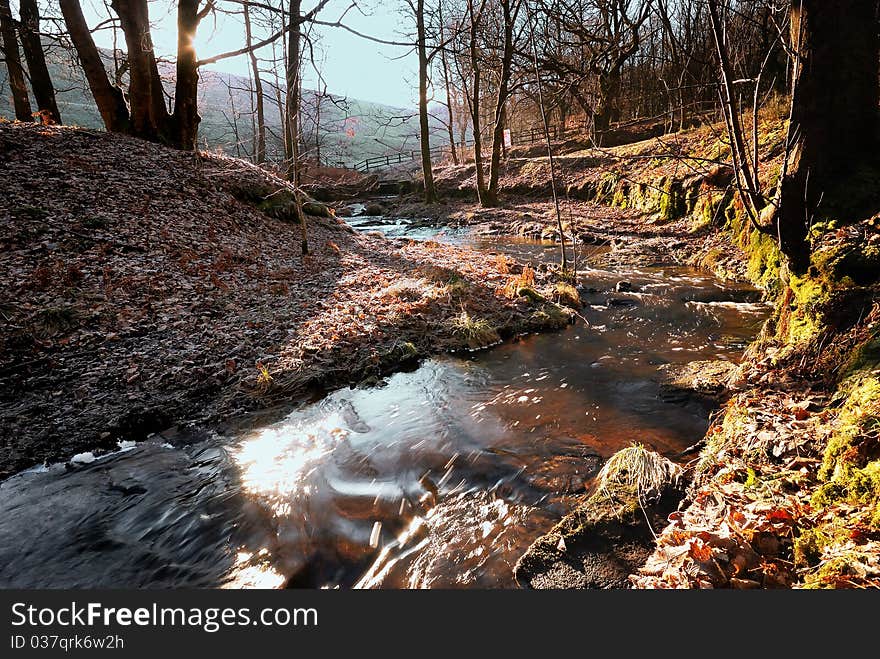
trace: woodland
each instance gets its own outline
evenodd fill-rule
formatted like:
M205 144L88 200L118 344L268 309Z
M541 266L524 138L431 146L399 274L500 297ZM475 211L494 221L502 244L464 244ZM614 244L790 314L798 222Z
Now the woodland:
M485 397L442 404L444 431L419 426L418 437L440 437L421 463L422 439L406 459L390 451L394 415L363 421L372 404L344 401L329 449L311 434L295 470L281 449L241 466L235 492L271 512L273 529L225 547L209 571L156 576L147 560L120 585L260 585L241 575L275 574L275 586L610 588L877 588L880 574L880 1L853 0L398 0L395 29L364 30L369 2L327 0L0 0L0 49L8 116L0 118L0 500L0 557L15 554L24 525L31 479L84 479L101 466L155 458L150 442L187 453L204 444L233 457L247 454L238 439L333 406L341 394L387 396L401 381L454 359L485 365ZM413 63L413 108L381 106L336 95L321 55L341 32ZM641 399L611 404L590 374L638 348L616 381L632 397L646 390L651 412L636 419ZM0 586L109 586L96 575L30 576L0 566ZM537 435L520 437L526 419L498 412L499 443L467 425L488 406L528 405ZM515 394L493 354L560 381L553 391L537 380ZM235 49L196 51L197 37L220 19L241 38ZM341 471L371 495L335 504L336 525L311 508L340 492ZM273 471L271 496L247 479L261 459L297 478L328 478L297 488ZM159 15L175 16L176 51L157 52L153 36ZM601 357L559 352L583 336L610 342ZM715 324L674 344L696 313L693 303L707 305ZM667 419L664 405L699 406L699 428ZM341 452L358 450L358 432L378 443L350 474ZM58 555L112 561L113 551L73 543ZM619 421L614 431L589 422L593 401ZM166 528L162 556L207 539L176 540ZM128 498L157 486L111 480ZM231 60L247 63L247 77L221 74ZM654 290L687 309L673 317ZM126 477L147 480L147 466L131 466ZM471 441L449 449L448 435ZM565 380L570 361L583 370ZM681 292L682 280L704 288Z

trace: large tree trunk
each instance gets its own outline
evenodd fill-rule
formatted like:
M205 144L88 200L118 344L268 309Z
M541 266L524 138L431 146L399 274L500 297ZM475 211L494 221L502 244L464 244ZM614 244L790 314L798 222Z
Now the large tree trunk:
M594 141L601 146L603 141L603 135L609 131L613 122L619 121L620 113L618 106L618 98L620 90L620 79L621 75L619 70L615 70L599 76L598 85L599 94L593 114Z
M111 84L102 60L93 40L87 23L84 17L79 0L58 0L68 30L105 127L108 132L130 132L129 112L122 90L117 86Z
M149 19L147 0L111 0L111 5L118 16L125 37L129 68L129 94L130 114L132 133L137 136L148 140L168 143L173 142L170 133L170 116L165 105L164 93L159 75L153 50Z
M249 54L254 84L257 128L255 139L254 163L259 164L264 163L266 158L266 134L264 104L264 97L257 56L253 50ZM253 46L249 7L246 3L243 8L246 42L247 47Z
M418 68L419 98L418 105L419 117L421 158L424 183L425 202L431 204L438 201L434 184L432 168L427 100L428 64L425 23L425 0L417 0L416 11Z
M778 231L781 251L788 257L790 271L801 275L809 268L810 254L808 232L820 202L834 192L836 185L867 159L875 157L878 140L878 76L880 72L880 40L878 36L878 0L792 0L791 9L792 40L797 56L793 78L790 151L779 193Z
M197 146L198 126L200 122L198 111L198 69L194 41L200 20L199 11L200 0L178 0L178 50L177 55L174 111L172 117L171 145L181 150L195 150Z
M33 121L32 113L24 73L21 62L19 49L10 7L9 0L0 0L0 30L2 37L4 58L6 63L16 119L20 121Z
M482 205L487 206L496 206L498 202L498 193L499 172L505 124L504 119L505 114L504 110L508 95L514 49L513 32L518 6L511 6L518 0L499 0L502 9L504 34L500 78L495 111L492 148L490 164L490 182Z
M20 26L19 31L22 45L30 76L32 90L40 112L51 123L61 124L61 116L57 106L54 89L46 63L40 35L40 19L36 0L20 0Z

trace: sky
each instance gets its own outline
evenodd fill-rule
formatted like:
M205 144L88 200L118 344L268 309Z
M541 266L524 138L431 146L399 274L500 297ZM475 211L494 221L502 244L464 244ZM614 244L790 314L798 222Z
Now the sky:
M339 28L318 27L319 49L323 55L323 75L329 93L405 108L415 107L417 98L416 56L406 48L370 42ZM405 41L406 17L400 14L400 0L358 0L361 11L349 11L344 22L357 31L390 41ZM214 20L210 16L202 22L196 41L197 56L203 58L244 47L244 32L240 17L218 17ZM153 0L149 3L154 47L159 55L173 56L176 50L176 3L171 0ZM249 64L245 56L223 60L208 68L244 76L248 76ZM90 25L96 25L108 16L102 0L83 0L83 8ZM352 0L331 0L319 15L322 20L334 23ZM112 36L108 29L95 34L97 46L112 48ZM303 78L305 87L316 87L316 77L308 66ZM316 0L303 0L304 14L316 4Z

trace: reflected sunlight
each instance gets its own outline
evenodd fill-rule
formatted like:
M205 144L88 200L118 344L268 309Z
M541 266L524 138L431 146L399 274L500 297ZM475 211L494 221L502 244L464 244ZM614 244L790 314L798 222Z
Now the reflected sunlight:
M261 429L245 439L230 453L240 469L243 487L248 492L265 498L269 503L275 517L290 515L290 499L297 494L311 494L307 481L321 458L333 451L337 442L348 436L348 431L340 426L344 423L339 413L335 412L325 417L308 423L287 424Z

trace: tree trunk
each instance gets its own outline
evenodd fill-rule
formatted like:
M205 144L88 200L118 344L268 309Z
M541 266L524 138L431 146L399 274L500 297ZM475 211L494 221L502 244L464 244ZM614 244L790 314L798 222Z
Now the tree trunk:
M156 63L151 36L147 0L111 0L111 5L118 16L125 37L129 68L129 92L130 116L132 133L144 139L168 143L173 141L170 134L170 116L165 105L164 94Z
M594 136L594 141L601 146L603 139L603 135L609 131L612 123L619 120L620 114L617 103L620 87L620 71L616 70L599 76L599 97L593 114Z
M9 0L0 0L0 30L2 34L4 58L6 63L16 119L20 121L33 121L33 117L24 74L21 62L19 49L10 7Z
M196 149L200 117L198 113L198 69L194 41L200 20L199 11L200 0L178 0L178 47L176 69L175 96L171 132L171 145L179 149L192 151Z
M482 205L487 206L498 206L498 193L499 172L505 124L504 119L504 109L508 95L514 49L513 32L518 6L511 6L519 0L499 0L503 15L503 48L501 68L494 120L492 150L490 164L490 182Z
M40 19L36 0L20 0L20 22L19 33L30 76L31 86L39 111L50 123L61 124L61 116L57 106L54 89L46 63L40 35Z
M425 0L417 0L416 9L418 66L419 99L418 106L419 115L421 159L424 182L425 203L432 204L438 202L433 178L430 141L427 93L428 73L429 62L427 52L425 21Z
M880 54L877 0L842 0L832 3L822 0L793 0L791 6L792 42L798 55L793 76L790 149L785 174L780 183L779 197L778 230L781 251L788 257L790 271L801 275L809 268L810 248L807 238L810 226L821 201L834 191L835 186L861 164L875 156L878 140L878 82Z
M253 50L249 54L254 81L254 87L257 127L256 133L254 163L263 164L266 158L266 133L263 90L257 57ZM244 4L244 21L246 37L246 44L249 48L253 45L249 8L249 4Z
M84 17L79 0L58 0L69 33L105 127L108 132L130 133L129 111L122 90L117 86L111 84L99 52L92 38L91 33Z
M301 0L289 0L289 19L291 23L288 36L286 75L287 92L285 122L287 169L287 177L295 186L295 209L301 229L301 251L304 256L309 253L306 220L302 208L300 191L299 132L301 64Z

